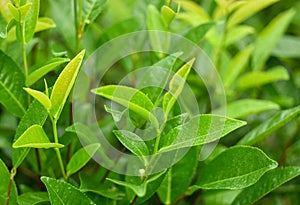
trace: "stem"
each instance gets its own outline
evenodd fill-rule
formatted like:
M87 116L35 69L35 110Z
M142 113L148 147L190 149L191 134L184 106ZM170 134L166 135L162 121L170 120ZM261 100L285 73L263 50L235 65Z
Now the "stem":
M75 51L77 52L79 50L81 38L82 38L83 27L82 18L82 0L74 0L74 15L75 33L76 44ZM77 13L78 10L78 15Z
M28 76L28 66L27 62L26 49L25 32L25 27L23 23L21 25L21 36L22 52L23 58L24 68L25 80L27 80Z
M161 134L160 134L156 137L154 149L154 153L155 155L158 151L159 144L161 136Z
M54 148L57 156L61 171L63 176L65 180L67 180L67 176L65 172L63 162L61 156L61 154L59 148ZM52 118L51 116L51 118L53 129L54 139L55 143L58 143L57 126L57 120Z
M35 149L35 153L37 162L38 171L41 172L41 164L40 160L39 151L36 147Z
M14 168L12 168L9 182L7 194L7 199L5 205L8 205L9 203L10 196L11 194L11 190L13 183L14 176L16 175L16 169Z

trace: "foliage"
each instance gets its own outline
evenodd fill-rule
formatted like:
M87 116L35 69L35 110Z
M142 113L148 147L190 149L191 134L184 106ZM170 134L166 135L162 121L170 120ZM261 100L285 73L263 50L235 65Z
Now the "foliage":
M300 146L299 124L300 100L300 72L297 68L300 55L300 23L300 3L295 1L261 0L194 0L123 0L76 0L70 1L0 0L0 204L150 204L211 204L215 205L280 204L299 204ZM112 43L132 34L137 37L132 41L122 42L116 46ZM78 118L78 101L84 104L79 108L84 110ZM137 48L144 46L141 53Z

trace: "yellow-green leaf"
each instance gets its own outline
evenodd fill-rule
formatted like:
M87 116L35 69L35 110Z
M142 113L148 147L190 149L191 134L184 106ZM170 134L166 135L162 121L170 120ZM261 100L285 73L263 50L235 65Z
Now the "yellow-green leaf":
M64 145L56 143L51 143L48 138L45 132L41 126L36 124L29 127L13 144L13 148L31 147L32 148L60 148L64 147Z
M85 52L85 50L82 50L79 54L70 61L61 73L55 83L51 95L50 100L52 104L52 106L50 112L54 119L58 119L66 101L69 94L72 88L80 68Z
M56 26L55 22L51 19L46 17L40 17L39 19L38 17L37 23L35 29L35 33L38 32L50 29L51 28L57 27Z
M47 95L42 92L35 90L34 90L30 88L24 88L25 91L29 93L29 94L40 102L46 109L47 110L49 111L51 107L51 102Z

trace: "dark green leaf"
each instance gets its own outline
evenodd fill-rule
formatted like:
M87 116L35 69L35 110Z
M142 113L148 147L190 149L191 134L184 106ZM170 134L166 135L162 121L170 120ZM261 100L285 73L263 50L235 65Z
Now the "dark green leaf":
M214 24L213 22L209 22L209 23L200 24L200 25L193 27L187 31L184 35L184 37L188 39L197 44L203 39L206 34Z
M87 164L87 163L93 156L100 146L100 144L90 144L78 150L72 157L70 161L67 166L67 176L70 176L75 173L80 169Z
M75 187L68 183L51 178L43 176L44 177L41 177L42 182L45 184L48 191L49 197L51 204L58 205L65 205L70 204L74 205L91 204L96 204L83 193Z
M281 38L276 45L272 52L273 55L278 57L285 58L299 58L300 56L300 39L299 37L291 36L282 36Z
M46 192L27 192L29 193L25 193L19 196L18 199L20 205L33 205L40 204L44 202L44 203L49 201L48 193Z
M22 72L18 66L13 60L0 50L0 102L13 114L19 117L23 116L26 110L26 94L23 89L25 85L25 78Z
M246 123L242 121L237 120L216 115L206 114L202 114L204 115L199 115L194 117L186 123L177 127L170 131L167 135L162 138L163 143L163 147L158 152L164 152L178 149L186 147L196 146L212 142L221 138L227 134L240 127L245 125Z
M290 120L297 116L300 112L300 106L299 106L286 110L280 111L271 118L264 122L254 129L252 130L237 143L239 144L243 144L252 145L261 140L262 140L270 134L284 125Z
M300 175L300 167L280 167L278 168L270 171L263 175L257 183L243 190L235 199L232 204L233 205L250 205L252 204L275 189L281 185L294 178Z
M199 149L195 147L188 151L182 159L168 170L165 177L160 186L157 193L158 193L159 197L164 204L171 204L177 199L185 193L189 186L194 176L198 162Z
M85 24L88 24L94 21L99 14L100 14L103 9L103 4L107 1L105 0L84 0L82 3L82 16Z
M260 149L252 147L246 146L234 146L224 151L211 161L203 167L196 184L199 188L206 189L241 189L249 186L257 182L262 175L266 172L277 167L277 162L271 159L267 156Z
M142 138L137 135L136 134L126 130L114 130L113 132L121 143L129 150L134 154L138 156L145 156L149 155L149 151L146 144L145 143Z

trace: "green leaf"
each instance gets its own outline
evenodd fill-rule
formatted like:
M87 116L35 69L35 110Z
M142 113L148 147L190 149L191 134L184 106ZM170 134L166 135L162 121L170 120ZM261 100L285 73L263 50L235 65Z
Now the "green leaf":
M278 187L292 179L300 175L300 167L280 167L278 168L270 171L263 175L257 183L243 190L235 199L232 204L233 205L250 205L252 204Z
M66 101L69 94L72 88L80 68L85 52L85 50L82 50L78 55L71 60L60 74L54 85L53 90L51 94L50 100L52 104L52 106L50 112L54 119L58 119Z
M42 175L41 179L44 184L45 184L48 191L49 196L51 204L60 205L65 205L70 204L74 205L89 204L96 204L83 193L75 187L68 183L51 178L43 176Z
M11 3L11 0L4 0L0 1L0 12L1 14L4 18L7 23L11 21L13 18L13 17L10 11L9 12L8 4Z
M298 37L286 35L287 36L282 36L280 40L278 42L275 47L272 51L272 54L275 56L283 58L299 58L300 56L300 38Z
M35 124L41 125L42 127L44 123L48 115L48 114L45 108L36 100L34 100L31 104L19 123L14 139L14 142L30 127ZM18 168L27 155L30 149L31 148L21 148L17 149L13 149L12 152L12 156L13 166L14 168Z
M7 194L8 188L10 181L11 175L6 166L4 162L0 159L0 197L0 204L8 204L6 203L7 199ZM13 205L18 204L17 199L18 201L18 195L16 186L14 181L11 189L9 202L8 205Z
M28 75L27 79L26 80L26 85L29 86L33 85L33 84L49 72L56 68L58 66L69 61L71 61L67 58L54 58L47 62L41 67L37 69Z
M46 192L27 192L29 193L25 193L19 196L18 199L20 205L33 205L40 204L44 202L49 202L49 200L48 193Z
M163 7L162 5L161 11L162 17L165 23L165 25L169 26L173 20L175 18L176 14L171 8L165 5Z
M40 17L39 19L38 17L37 23L35 29L34 33L35 32L36 33L41 31L48 30L48 29L56 27L56 26L55 22L51 19L46 17Z
M0 13L0 38L6 38L7 34L7 24L1 12Z
M92 90L92 92L96 94L101 96L118 103L140 115L140 116L154 124L155 127L158 127L158 122L156 118L151 112L154 107L154 106L150 99L142 92L134 88L129 87L125 86L115 85L110 85L108 86L103 86Z
M184 37L188 39L197 44L203 39L206 34L214 24L213 22L207 22L209 23L204 23L191 28L184 34Z
M248 116L251 114L253 114L266 111L275 109L276 110L280 109L279 105L271 101L254 99L243 99L241 100L235 101L231 103L226 106L226 116L233 118L243 118ZM217 112L217 111L218 110L214 111Z
M247 65L251 54L253 50L253 46L251 45L241 51L235 55L231 61L225 74L222 76L224 80L224 84L225 88L229 88L233 86L237 78L245 69Z
M13 143L12 147L15 148L22 148L26 147L37 148L47 148L45 149L52 148L62 148L64 145L56 143L50 143L50 142L45 132L41 126L39 125L32 125Z
M164 152L178 149L187 147L196 146L212 142L221 138L236 129L246 124L246 122L224 117L222 116L207 114L203 114L194 117L186 123L176 127L170 131L167 135L162 138L162 147L158 152Z
M286 110L280 111L271 118L260 124L259 126L252 130L237 143L240 144L252 145L259 141L263 140L263 139L276 130L283 126L289 121L295 117L300 113L300 106L299 106Z
M100 144L96 143L95 144L91 144L84 147L78 150L72 157L70 161L67 166L67 176L70 176L75 173L87 164L87 163L93 156L100 146Z
M23 89L27 92L33 97L37 100L44 106L47 111L49 111L51 107L51 102L47 95L42 92L35 90L34 90L30 88L25 88Z
M17 22L23 22L28 13L30 8L31 8L32 4L33 3L28 3L18 8L16 8L13 4L9 3L8 5L7 3L8 9L13 17Z
M103 10L103 6L106 1L107 0L84 0L82 3L82 16L84 20L84 24L88 24L94 21L101 12Z
M278 66L266 71L254 71L244 74L246 75L241 76L238 83L238 87L241 89L246 89L255 87L259 87L265 84L267 84L276 81L283 80L287 80L289 79L289 75L287 71L284 67L280 66Z
M279 0L250 0L252 1L248 1L237 9L230 17L228 21L227 27L229 28L233 26L242 22L254 14L272 4L273 4Z
M23 88L25 85L25 78L22 72L19 68L17 64L8 56L0 50L0 103L4 105L7 110L13 114L18 117L22 117L24 114L26 110L26 94Z
M195 58L194 58L188 62L179 69L174 75L171 80L169 84L169 91L164 95L163 102L163 110L165 114L167 117L171 109L175 103L178 97L182 91L185 84L185 81L188 75L195 60Z
M140 197L146 196L145 195L147 191L147 185L152 182L156 180L162 176L164 173L165 175L165 171L164 171L160 173L155 175L150 178L146 180L141 184L132 184L127 182L114 179L106 178L110 181L121 186L127 187L128 188L134 191L134 193Z
M105 181L103 184L99 184L99 182L95 180L95 176L90 176L82 172L79 174L80 182L80 191L85 192L92 192L99 195L103 196L110 199L116 200L120 200L124 199L125 195L125 194L124 190L120 189L121 188L116 186L113 183L106 180Z
M295 14L295 11L291 9L291 10L286 11L281 13L277 16L270 22L258 36L256 42L252 60L252 66L253 70L260 70L262 69L264 64L268 58L276 44L290 23L292 19Z
M146 144L145 143L142 138L137 135L136 134L126 130L114 130L113 132L120 142L128 149L134 154L138 156L145 156L149 155L149 151Z
M190 149L180 161L170 168L169 169L157 192L159 196L159 197L164 204L171 204L184 194L188 188L194 176L198 162L199 149L197 147L193 147L195 148Z
M24 24L25 28L25 41L28 42L32 39L35 32L35 30L39 14L40 0L30 0L30 1L32 5L29 10L27 15L26 16Z
M266 172L278 166L277 162L271 159L267 156L260 149L252 147L246 146L234 146L224 151L211 161L203 167L196 184L198 188L207 189L241 189L250 186L258 181L261 176Z
M236 26L228 30L228 33L226 34L225 45L227 46L234 43L240 39L241 39L246 36L250 34L256 33L254 27L243 25L239 25L241 26Z

